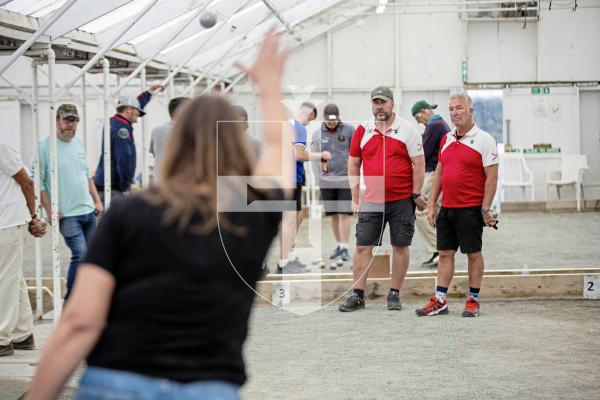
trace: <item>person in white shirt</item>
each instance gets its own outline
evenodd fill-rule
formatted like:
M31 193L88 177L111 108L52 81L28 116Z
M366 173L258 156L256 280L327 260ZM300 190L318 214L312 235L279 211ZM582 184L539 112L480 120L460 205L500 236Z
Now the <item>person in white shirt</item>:
M33 324L33 317L26 284L23 278L23 236L26 228L34 237L42 237L46 231L46 227L39 219L35 212L34 185L23 165L22 159L17 151L9 145L0 142L0 299L0 357L13 355L15 350L32 350L34 346L34 340L32 332Z

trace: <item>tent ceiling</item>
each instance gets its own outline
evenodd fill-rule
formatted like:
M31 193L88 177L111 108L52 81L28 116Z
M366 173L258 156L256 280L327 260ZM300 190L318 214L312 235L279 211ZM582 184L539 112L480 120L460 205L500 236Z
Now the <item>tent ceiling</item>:
M52 42L53 46L60 49L60 61L79 64L116 40L107 55L116 73L127 74L147 59L150 74L159 74L174 68L181 74L221 74L229 68L235 59L253 57L260 37L268 26L277 26L286 33L285 40L292 49L354 19L373 14L380 3L387 3L388 12L406 14L440 12L461 12L470 19L480 16L502 18L504 8L509 6L537 16L536 10L549 0L530 1L429 0L425 2L394 0L383 2L379 0L157 0L77 0L65 11L70 2L66 0L0 0L0 53L6 54L13 51L53 17L61 15L37 40L37 44ZM207 12L215 13L218 24L208 29L199 24L199 16ZM579 7L598 6L598 0L579 0ZM552 7L565 7L570 0L562 0ZM34 46L26 55L39 55ZM229 79L239 72L232 70L226 74ZM129 25L130 29L123 33L123 28Z
M0 0L0 52L7 54L13 51L51 18L55 13L64 12L37 40L40 44L33 47L25 54L31 56L43 56L40 45L51 42L57 51L59 62L70 62L75 65L80 65L90 58L103 47L117 40L107 57L111 63L111 72L127 74L145 59L152 60L148 65L150 76L176 67L180 73L197 75L212 74L211 70L222 72L224 68L229 68L236 58L248 58L254 55L257 43L267 27L278 26L287 33L286 41L293 47L301 44L304 38L311 38L314 34L303 30L300 25L324 11L336 8L338 12L365 11L376 6L379 0L348 1L342 0L160 0L141 16L140 12L153 0L78 0L64 11L67 0ZM207 29L199 23L199 16L209 11L217 17L217 25ZM129 30L123 34L123 26L133 24ZM322 24L322 19L314 19L326 29L328 24ZM315 23L306 25L313 29ZM238 71L231 71L231 75L236 75ZM89 72L98 72L97 67Z

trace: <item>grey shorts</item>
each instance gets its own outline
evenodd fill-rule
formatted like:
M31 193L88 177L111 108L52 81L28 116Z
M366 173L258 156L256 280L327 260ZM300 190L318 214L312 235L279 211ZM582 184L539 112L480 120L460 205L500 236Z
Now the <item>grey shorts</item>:
M390 229L391 244L396 247L410 246L412 242L412 238L415 230L414 226L415 220L415 204L411 198L380 204L362 203L358 221L356 228L356 244L360 246L377 246L381 245L382 239L386 224L389 223Z

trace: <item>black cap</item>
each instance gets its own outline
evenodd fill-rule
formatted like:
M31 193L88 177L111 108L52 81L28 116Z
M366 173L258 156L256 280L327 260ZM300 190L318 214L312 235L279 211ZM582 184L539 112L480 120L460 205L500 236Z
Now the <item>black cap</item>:
M323 118L327 121L335 121L339 120L339 110L338 106L332 103L327 105L326 105L323 110L324 117Z

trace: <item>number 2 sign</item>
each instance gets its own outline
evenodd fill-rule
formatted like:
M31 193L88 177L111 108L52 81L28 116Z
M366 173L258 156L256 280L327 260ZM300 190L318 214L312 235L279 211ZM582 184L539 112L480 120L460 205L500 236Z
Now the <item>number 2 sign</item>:
M584 283L583 288L583 297L587 299L600 299L600 275L585 275L583 283Z

